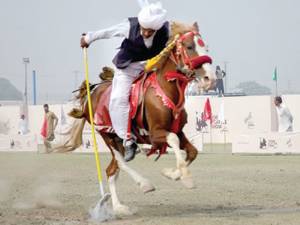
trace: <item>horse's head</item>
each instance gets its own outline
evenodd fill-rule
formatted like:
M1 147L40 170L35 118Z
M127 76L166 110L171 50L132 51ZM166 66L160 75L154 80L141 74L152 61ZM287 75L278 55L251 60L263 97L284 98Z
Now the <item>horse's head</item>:
M183 24L173 23L171 26L173 35L177 34L172 38L175 42L175 47L171 55L172 60L173 60L177 67L177 69L191 78L195 78L200 80L200 87L206 91L215 88L216 77L215 73L211 66L212 60L208 55L208 50L199 32L197 23L195 23L191 26L187 26Z

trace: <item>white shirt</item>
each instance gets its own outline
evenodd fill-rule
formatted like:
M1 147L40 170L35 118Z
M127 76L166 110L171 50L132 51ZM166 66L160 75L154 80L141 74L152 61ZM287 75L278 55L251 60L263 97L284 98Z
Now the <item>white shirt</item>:
M278 124L279 124L278 128L278 132L282 132L293 131L293 127L292 123L293 121L293 117L290 112L288 108L285 105L281 104L281 105L276 107L278 118Z
M216 74L215 72L217 79L223 79L224 75L222 71L223 70L216 70Z
M106 29L102 29L97 31L92 32L88 32L85 37L85 42L86 40L87 44L90 44L96 40L103 39L109 39L113 37L121 37L128 38L129 36L130 27L130 23L128 19L127 19L122 22L118 24ZM148 38L143 38L144 42L146 47L149 48L152 46L154 37L156 33L155 31L152 36Z
M24 135L28 133L29 132L28 128L28 124L26 120L24 119L20 119L19 121L18 128L18 132L20 135Z

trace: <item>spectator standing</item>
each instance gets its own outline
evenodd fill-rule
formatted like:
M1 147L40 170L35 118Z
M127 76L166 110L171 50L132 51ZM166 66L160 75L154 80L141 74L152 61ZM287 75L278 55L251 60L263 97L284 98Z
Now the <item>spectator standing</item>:
M274 100L274 105L275 103L278 119L278 132L292 132L293 130L293 117L289 110L287 106L286 106L282 103L282 99L280 96L276 96Z
M218 91L218 95L221 97L222 96L224 96L224 86L223 79L226 75L226 73L222 70L221 69L219 65L217 65L216 68L216 78L217 76L216 83L216 91Z
M58 123L58 119L57 117L53 112L49 111L49 107L48 104L44 104L44 112L45 112L44 116L44 120L41 132L41 136L42 135L44 139L44 143L46 150L46 151L48 154L51 150L51 143L55 138L54 132L56 127Z

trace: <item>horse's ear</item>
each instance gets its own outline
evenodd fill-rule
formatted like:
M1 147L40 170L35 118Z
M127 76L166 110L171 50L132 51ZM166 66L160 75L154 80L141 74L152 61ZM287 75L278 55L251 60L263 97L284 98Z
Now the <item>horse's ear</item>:
M199 33L199 27L197 22L194 22L193 27L197 33L198 31Z

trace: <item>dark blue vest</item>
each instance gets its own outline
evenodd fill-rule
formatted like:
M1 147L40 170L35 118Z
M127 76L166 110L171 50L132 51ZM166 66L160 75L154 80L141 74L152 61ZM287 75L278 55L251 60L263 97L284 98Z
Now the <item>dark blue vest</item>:
M142 35L140 33L140 26L136 17L131 17L133 18L129 18L130 26L129 37L123 40L119 51L115 57L114 56L113 62L117 68L122 69L126 68L130 63L134 62L143 61L151 58L155 56L161 52L165 47L169 37L169 33L168 22L163 25L162 28L157 31L153 39L153 43L151 47L147 48L144 43Z

